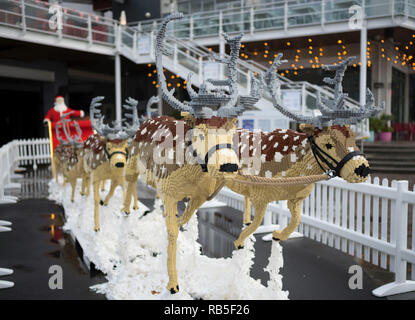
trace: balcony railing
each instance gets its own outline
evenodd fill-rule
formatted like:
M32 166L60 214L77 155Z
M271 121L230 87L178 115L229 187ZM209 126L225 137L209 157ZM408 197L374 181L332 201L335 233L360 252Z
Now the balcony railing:
M248 34L253 34L260 31L275 30L287 30L294 27L321 25L322 27L338 22L347 22L353 14L348 9L354 5L362 6L366 19L371 19L389 17L415 18L415 2L410 0L332 0L292 1L288 0L248 7L242 7L188 14L181 20L171 24L170 32L179 38L194 39L206 37L217 37L223 32L229 33L242 32ZM151 30L159 23L160 19L148 20L128 24L137 27L139 31L147 32Z

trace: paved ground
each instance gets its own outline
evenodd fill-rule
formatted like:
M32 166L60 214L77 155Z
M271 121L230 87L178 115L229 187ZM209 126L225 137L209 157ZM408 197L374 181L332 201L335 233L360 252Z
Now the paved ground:
M69 237L61 233L59 226L63 224L60 216L62 209L49 200L43 199L34 199L30 200L23 200L16 204L8 205L0 205L0 219L13 222L12 232L0 233L0 267L12 268L15 272L12 276L4 277L0 279L15 282L15 287L8 289L0 290L0 300L9 299L104 299L104 297L89 290L89 286L103 281L102 276L92 277L80 261L77 253ZM63 270L63 290L51 290L48 285L49 280L51 276L48 272L51 265L60 265ZM55 219L51 220L51 213L55 213Z
M13 222L13 231L9 233L0 233L0 267L9 267L15 269L15 274L1 279L15 281L15 288L0 290L0 300L7 299L104 299L104 297L88 290L89 286L105 281L102 275L91 276L79 258L71 239L59 231L59 227L62 223L60 216L62 209L50 201L43 199L28 199L12 205L0 205L0 219L8 220ZM297 238L283 242L284 266L282 270L284 289L290 292L289 299L377 299L370 294L373 289L393 279L393 274L371 267L339 251L307 238ZM267 275L263 270L268 261L271 243L262 241L262 235L258 235L255 247L256 256L254 265L251 273L253 277L259 279L265 284L267 280ZM349 275L348 270L350 265L360 264L364 269L363 290L350 290L348 286ZM49 277L48 270L51 265L60 265L63 269L64 279L63 290L51 290L48 286ZM140 188L138 193L140 200L150 207L154 204L154 194L151 190ZM415 293L392 297L390 299L415 299ZM230 208L222 208L224 214L235 214L234 210ZM51 219L51 213L57 214L55 219Z

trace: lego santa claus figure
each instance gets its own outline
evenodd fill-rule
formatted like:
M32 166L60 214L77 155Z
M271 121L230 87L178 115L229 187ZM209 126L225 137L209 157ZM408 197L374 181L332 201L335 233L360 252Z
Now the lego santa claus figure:
M57 96L55 99L54 103L54 107L49 110L44 119L44 124L47 125L49 121L53 124L61 120L63 115L70 113L70 118L77 117L84 117L84 111L80 110L73 110L66 106L64 99L62 96Z

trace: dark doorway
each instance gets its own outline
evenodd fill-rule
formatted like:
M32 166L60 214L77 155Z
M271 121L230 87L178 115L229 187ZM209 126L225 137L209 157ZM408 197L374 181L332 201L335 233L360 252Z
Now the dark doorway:
M37 84L27 85L27 81L25 85L16 84L16 90L10 89L4 89L0 87L0 94L2 106L2 115L0 118L0 146L14 139L42 137L44 131L42 123L43 117L41 95L41 85ZM0 80L0 84L8 83L9 84L14 83L13 79L8 79L2 78Z
M392 113L395 122L404 122L405 100L405 74L395 68L392 68L392 86L391 109Z

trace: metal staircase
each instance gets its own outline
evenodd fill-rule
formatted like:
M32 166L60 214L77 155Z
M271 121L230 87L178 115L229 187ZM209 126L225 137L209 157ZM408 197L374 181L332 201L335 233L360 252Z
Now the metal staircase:
M138 64L150 63L154 62L154 49L153 45L154 32L157 28L158 21L153 21L150 25L134 27L126 26L120 26L117 21L80 12L65 8L55 9L62 11L52 11L50 5L41 1L23 0L8 0L0 2L0 37L8 38L83 51L109 55L114 55L118 53ZM211 52L205 47L190 39L181 39L175 36L180 33L183 24L172 24L169 34L167 45L172 49L173 55L164 59L166 69L183 78L187 79L189 73L193 73L192 82L195 86L199 85L204 78L213 78L224 79L226 74L226 66L222 66L213 61ZM279 75L282 90L301 90L301 112L306 114L316 112L315 107L317 92L323 97L333 97L333 92L331 88L318 86L302 81L292 81ZM247 92L250 88L251 77L264 72L266 67L256 62L238 60L238 81L241 90ZM260 110L275 111L269 97L266 96L257 103ZM60 12L62 23L54 29L49 20L56 12ZM352 99L347 99L347 104L351 107L358 106L358 102ZM367 128L362 128L357 131L367 131Z

